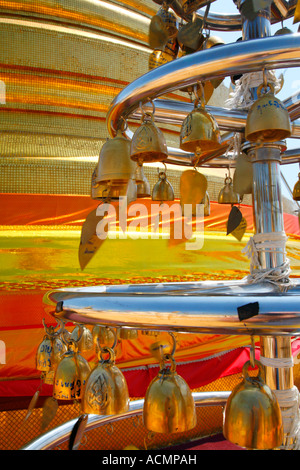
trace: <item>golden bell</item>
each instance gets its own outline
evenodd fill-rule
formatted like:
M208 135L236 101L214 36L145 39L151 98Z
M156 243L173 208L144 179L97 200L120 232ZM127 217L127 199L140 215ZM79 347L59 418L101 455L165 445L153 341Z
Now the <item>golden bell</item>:
M50 371L52 364L51 360L52 352L52 342L48 335L45 335L42 341L38 347L36 355L36 366L37 370L41 371L46 372Z
M288 112L286 108L279 99L274 96L274 88L272 84L266 84L271 89L262 96L261 91L264 86L263 84L258 87L257 92L259 98L252 105L248 113L245 130L245 138L249 141L260 143L263 142L273 142L282 140L291 136L291 124Z
M112 139L107 140L102 147L99 158L98 165L96 170L95 183L108 184L112 186L120 186L128 183L134 172L134 166L130 157L130 141L123 137L121 130L118 130L116 136Z
M298 201L300 200L300 174L299 172L298 177L299 178L295 185L293 189L293 200Z
M259 369L259 373L257 377L249 377L248 372L250 361L247 361L243 367L243 381L238 385L234 389L228 398L224 412L223 427L223 433L225 438L229 441L244 448L251 449L265 450L277 448L282 444L283 438L283 430L281 412L276 396L272 391L265 383L262 378L263 372L261 363L255 360L255 364Z
M136 339L138 336L138 330L131 328L122 328L122 327L118 329L118 335L120 339Z
M293 31L290 29L286 27L282 27L282 28L276 31L274 35L274 36L283 35L289 34L293 34Z
M135 175L135 179L137 187L137 198L149 197L151 194L149 181L148 180L144 174L143 167L142 163L138 162L137 161Z
M221 190L218 197L218 203L221 204L238 204L240 201L239 195L233 190L232 179L231 177L226 177L225 180L225 185Z
M195 153L203 151L211 151L219 149L221 145L221 135L216 121L212 115L203 108L205 106L197 107L197 99L195 102L195 109L187 115L182 124L180 135L180 148L185 151Z
M107 346L111 345L112 346L115 341L116 337L116 335L114 331L110 328L98 325L93 326L92 334L95 347L99 345L98 344Z
M89 351L93 348L93 339L91 331L85 326L84 325L80 325L75 327L71 334L71 340L72 340L78 344L78 348L80 352L84 352Z
M171 61L174 60L174 57L168 53L164 51L160 50L155 50L149 55L148 66L149 70L151 70Z
M153 118L153 114L149 114L145 113L142 118L142 124L135 132L132 138L130 152L130 158L134 161L138 161L142 163L147 162L157 162L165 160L168 155L167 145L162 132L155 124Z
M108 198L112 200L117 200L121 197L126 196L127 192L127 183L118 186L112 185L110 181L105 183L96 183L97 173L97 167L92 174L91 185L91 198L95 200L99 200L103 201L104 199Z
M152 193L152 200L155 201L173 201L174 199L174 191L172 186L168 180L167 179L165 171L160 171L159 174L159 181L154 185Z
M192 394L187 384L183 378L177 374L174 360L171 356L172 364L171 368L161 368L157 376L151 382L146 392L143 410L143 421L146 428L150 431L161 433L167 433L184 432L194 428L196 425L196 415L195 406Z
M52 337L45 335L43 339L38 348L36 355L36 366L38 370L45 372L49 372L55 368L60 361L62 357L67 350L66 346L63 343L58 337L54 335Z
M104 348L109 354L109 359L105 360L99 355L101 359L95 369L90 374L87 380L82 405L83 412L88 414L107 415L113 415L127 412L129 408L129 396L127 384L124 375L115 364L115 355L112 349L108 348Z
M60 400L70 400L82 398L87 377L90 373L91 370L88 362L77 352L77 348L72 341L70 342L68 351L64 355L57 367L54 380L53 389L53 397Z

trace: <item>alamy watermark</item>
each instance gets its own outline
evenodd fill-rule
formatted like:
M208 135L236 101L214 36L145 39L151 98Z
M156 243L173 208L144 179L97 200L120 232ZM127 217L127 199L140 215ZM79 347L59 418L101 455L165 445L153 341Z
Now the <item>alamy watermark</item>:
M153 203L149 206L139 202L133 203L127 206L127 198L120 198L118 209L111 203L104 203L99 205L95 214L100 218L96 228L96 234L101 240L110 239L124 239L128 238L135 239L149 239L168 238L184 241L186 250L199 250L203 247L204 241L204 204L198 204L197 205L187 204L182 205L177 202L171 204L161 203L162 204ZM118 224L119 230L116 229Z
M4 341L0 340L0 365L2 364L6 364L6 346Z

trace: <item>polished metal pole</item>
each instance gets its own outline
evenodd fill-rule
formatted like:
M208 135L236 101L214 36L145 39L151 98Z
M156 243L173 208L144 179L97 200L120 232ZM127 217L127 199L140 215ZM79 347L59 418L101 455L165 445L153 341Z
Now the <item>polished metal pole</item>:
M280 172L281 154L284 146L280 143L275 143L259 145L246 143L244 147L250 156L253 167L253 204L254 222L256 234L277 234L284 233L283 212L281 190L281 176ZM266 384L278 395L283 394L284 398L294 396L288 393L294 390L293 371L293 362L290 337L264 335L260 337L261 361L264 367ZM270 12L268 8L259 11L255 19L251 20L247 19L243 13L244 0L241 0L239 4L242 20L243 40L248 40L270 36ZM285 243L280 246L257 252L261 269L267 270L279 267L285 262ZM284 438L283 447L288 447L292 442L290 435L293 424L290 418L286 419L286 398L283 402L279 400L283 418ZM252 88L251 93L253 101L257 98L256 89Z

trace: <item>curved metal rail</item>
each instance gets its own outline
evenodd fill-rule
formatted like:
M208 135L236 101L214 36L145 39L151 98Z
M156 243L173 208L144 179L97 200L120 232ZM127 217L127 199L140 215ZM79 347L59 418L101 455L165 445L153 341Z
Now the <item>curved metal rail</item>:
M196 83L200 81L262 70L263 67L270 69L286 68L298 66L300 62L299 52L300 44L300 34L291 34L286 36L267 37L223 45L194 53L170 62L150 71L130 84L117 95L107 113L107 127L110 134L115 135L118 124L129 117L139 106L162 95ZM230 126L229 130L235 130Z
M193 333L244 335L271 335L296 336L300 335L300 282L298 281L286 292L281 292L279 288L270 283L251 284L234 282L207 282L200 283L176 283L152 285L124 286L109 289L104 286L76 289L65 289L49 292L43 299L46 311L56 317L75 323L81 323L93 325L98 324L113 327L135 328L145 330L167 331Z
M77 418L65 423L42 435L25 445L21 450L50 450L62 444L67 441L73 428L77 421ZM100 426L113 423L117 421L129 418L133 416L140 416L143 412L144 399L129 402L129 412L118 415L101 416L95 415L89 415L85 433ZM203 392L193 393L194 402L196 406L224 406L231 392L225 391L226 392L221 391L217 392Z

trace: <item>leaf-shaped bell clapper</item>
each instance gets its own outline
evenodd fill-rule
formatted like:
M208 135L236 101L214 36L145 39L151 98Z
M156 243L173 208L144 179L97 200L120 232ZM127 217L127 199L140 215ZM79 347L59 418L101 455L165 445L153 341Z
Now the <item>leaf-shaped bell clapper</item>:
M170 11L168 6L169 5L165 4L157 11L156 15L160 18L161 18L164 25L167 31L169 39L170 38L175 38L178 32L178 20L175 14Z
M191 212L192 216L197 216L197 207L202 201L204 199L207 188L208 183L206 177L195 169L193 170L187 170L182 173L180 179L180 202L182 210L182 214L185 215L184 207L188 204L188 210L190 209L189 205L191 205Z
M196 153L199 155L203 152L218 150L221 145L221 136L218 125L214 117L210 113L205 110L204 100L201 107L197 107L200 100L196 99L194 105L194 110L187 115L182 124L180 135L180 148L185 151Z
M292 129L289 114L286 108L280 100L274 96L274 85L269 83L259 85L257 92L258 98L252 105L248 113L245 130L245 136L246 140L257 143L274 142L282 140L290 137ZM263 94L261 93L263 88L267 91Z
M78 352L78 348L74 342L70 341L67 351L58 365L55 374L53 389L53 397L58 400L73 400L82 398L86 381L87 378L91 370L88 362Z
M113 415L127 412L129 408L129 396L127 384L124 376L120 369L115 364L115 355L113 349L104 347L99 354L99 363L90 374L87 380L84 395L82 402L82 408L84 413L102 415ZM103 358L104 353L108 353L109 356L108 360Z
M87 327L83 325L77 325L73 330L71 334L71 340L72 340L77 343L79 351L81 352L85 352L90 351L93 347L93 337L91 332L88 327Z
M225 184L224 186L219 193L218 198L218 203L221 204L239 204L240 201L239 194L234 191L232 182L232 178L226 176L225 180Z
M154 113L143 112L142 108L142 114L141 125L135 132L132 138L130 150L130 157L133 161L142 163L149 162L157 162L164 161L168 156L168 152L166 142L163 133L154 123ZM153 108L154 110L154 105L152 101Z
M206 191L205 195L202 201L201 200L201 204L204 204L204 216L209 216L210 214L210 198L208 192Z
M249 377L248 370L251 364L248 360L243 367L243 381L235 387L229 397L224 411L223 428L224 437L229 441L235 444L248 449L267 450L275 449L281 445L283 440L283 429L281 411L276 397L274 393L266 384L263 379L263 371L261 363L255 360L254 364L258 366L259 371L257 376Z
M151 382L146 392L143 410L143 421L146 428L150 431L161 433L167 433L184 432L193 429L196 425L196 414L194 400L190 388L186 382L176 371L176 365L173 356L165 355L163 360L171 360L171 367L167 368L163 362L160 370L158 374Z
M293 198L295 201L299 201L300 199L300 172L298 175L298 180L295 185L293 189Z
M134 165L130 157L130 141L123 136L121 129L118 129L115 137L106 141L103 145L100 152L96 174L94 182L98 184L106 184L110 186L118 186L127 185L134 172Z
M162 170L160 171L159 172L159 178L158 182L154 185L152 193L152 200L155 201L161 201L159 202L168 201L173 201L174 199L174 191L172 186L168 180L167 179L166 172Z
M144 173L143 168L143 164L139 162L137 162L136 166L135 175L135 179L137 187L137 198L140 198L147 197L151 196L150 184Z
M236 161L236 166L235 171L233 177L233 190L241 196L245 194L251 194L253 185L253 166L249 158L245 153L242 153L237 156Z

